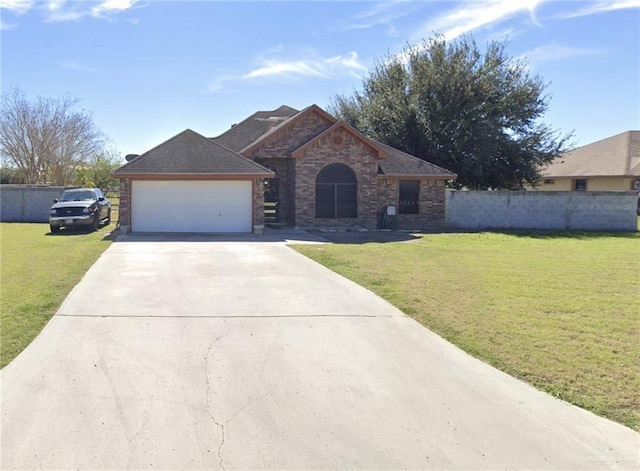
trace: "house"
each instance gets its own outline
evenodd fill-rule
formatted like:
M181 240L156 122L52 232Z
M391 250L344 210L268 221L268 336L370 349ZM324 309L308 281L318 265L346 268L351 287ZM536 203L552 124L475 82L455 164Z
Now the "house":
M396 213L385 220L397 222L399 228L418 229L441 226L445 223L445 182L457 176L452 172L368 138L344 122L338 120L315 104L301 111L285 106L272 111L258 111L216 138L207 138L191 130L186 130L125 164L113 173L121 181L120 226L138 232L249 232L260 229L265 222L300 227L380 228L385 212Z
M534 189L548 191L620 191L639 190L640 174L640 131L628 131L578 148L560 156L550 163L542 172L540 185Z

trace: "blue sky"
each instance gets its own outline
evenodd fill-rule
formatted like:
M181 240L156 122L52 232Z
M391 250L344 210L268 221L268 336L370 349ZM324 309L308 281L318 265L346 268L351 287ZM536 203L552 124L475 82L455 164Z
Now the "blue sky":
M257 110L275 109L283 103L299 109L314 103L326 108L334 94L353 93L376 59L401 52L406 43L416 44L438 32L450 39L470 32L481 46L492 40L509 38L508 54L526 59L532 74L539 74L549 85L547 92L553 96L544 121L565 133L574 131L578 146L631 129L640 129L640 0L582 1L519 0L427 1L240 2L133 0L84 1L58 0L0 0L1 79L3 92L16 85L32 97L72 95L82 99L82 106L91 112L97 125L110 137L122 154L144 152L188 127L207 136L216 136Z

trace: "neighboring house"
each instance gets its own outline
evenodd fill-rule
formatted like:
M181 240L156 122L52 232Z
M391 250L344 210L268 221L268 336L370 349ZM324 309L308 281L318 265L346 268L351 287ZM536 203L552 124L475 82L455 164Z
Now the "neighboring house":
M629 131L583 146L562 155L557 158L543 170L540 183L535 189L546 191L621 191L638 190L640 179L640 131Z
M136 232L249 232L260 229L265 222L300 227L345 227L374 229L380 227L387 207L394 206L399 227L417 229L442 226L445 222L445 182L456 177L454 173L368 138L344 122L338 120L317 106L313 105L301 111L285 106L272 111L257 112L216 138L207 138L190 130L185 131L123 165L113 175L121 180L120 225Z

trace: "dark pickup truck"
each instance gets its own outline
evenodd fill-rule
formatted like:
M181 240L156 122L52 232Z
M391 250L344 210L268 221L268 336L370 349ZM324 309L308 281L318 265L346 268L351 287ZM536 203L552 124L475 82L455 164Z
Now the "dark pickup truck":
M110 224L111 220L111 204L104 196L101 190L96 188L79 188L75 189L65 190L61 198L54 201L54 205L51 207L49 218L50 229L52 233L58 233L61 227L77 227L81 226L88 227L95 231L98 229L101 223Z

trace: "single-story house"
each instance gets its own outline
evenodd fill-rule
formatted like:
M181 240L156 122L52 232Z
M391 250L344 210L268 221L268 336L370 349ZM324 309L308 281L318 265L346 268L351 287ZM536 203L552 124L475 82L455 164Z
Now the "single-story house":
M154 148L132 159L113 173L120 181L120 225L126 230L137 232L247 232L261 229L265 222L300 227L380 228L386 213L392 213L384 222L394 221L401 228L419 229L440 226L445 223L445 182L457 176L452 172L368 138L344 122L338 120L314 104L300 112L286 105L272 111L259 111L215 138L208 138L191 130L186 130Z
M546 191L620 191L639 190L640 180L640 131L629 131L586 145L575 149L558 157L542 170L540 185L534 189Z

